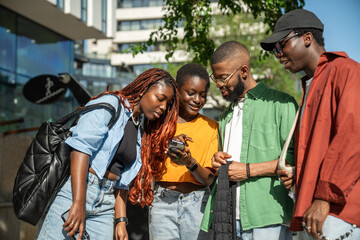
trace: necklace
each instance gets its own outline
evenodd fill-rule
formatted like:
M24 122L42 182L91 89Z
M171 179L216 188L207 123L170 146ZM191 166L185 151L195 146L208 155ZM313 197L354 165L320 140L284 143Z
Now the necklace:
M132 115L131 118L135 126L138 126L139 124L139 118L135 119Z

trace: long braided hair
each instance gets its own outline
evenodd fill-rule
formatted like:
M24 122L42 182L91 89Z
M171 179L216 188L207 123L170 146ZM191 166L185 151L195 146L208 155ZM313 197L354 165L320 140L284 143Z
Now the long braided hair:
M151 205L154 193L151 188L151 184L153 177L157 178L160 175L162 164L166 158L165 151L169 141L174 135L176 131L176 121L178 116L179 96L175 81L171 75L165 70L157 68L151 68L141 74L131 83L121 90L113 92L112 93L119 95L124 106L130 110L134 106L139 102L141 98L148 90L152 86L161 82L172 87L174 92L174 95L164 114L158 119L150 122L145 116L144 125L144 131L142 137L141 156L142 166L139 172L133 182L133 186L130 190L129 195L129 201L133 204L139 203L142 207ZM125 104L125 98L130 102L130 107Z

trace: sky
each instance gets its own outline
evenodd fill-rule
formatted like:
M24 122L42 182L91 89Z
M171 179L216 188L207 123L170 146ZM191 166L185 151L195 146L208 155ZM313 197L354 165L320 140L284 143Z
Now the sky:
M352 58L358 62L360 62L360 0L305 0L305 4L304 9L311 11L317 15L324 25L324 31L325 47L326 51L344 51Z

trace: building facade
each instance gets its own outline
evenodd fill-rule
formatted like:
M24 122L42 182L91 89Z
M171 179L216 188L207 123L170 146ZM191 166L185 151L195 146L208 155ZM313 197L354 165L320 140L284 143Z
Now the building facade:
M162 10L165 1L159 0L117 0L116 11L116 33L113 40L109 40L89 41L88 46L88 51L93 53L104 54L111 53L111 64L116 67L118 71L127 72L131 71L136 75L138 75L145 70L155 66L167 69L167 62L165 58L166 50L160 41L156 46L151 46L146 52L137 55L133 57L131 52L125 53L123 52L128 49L131 44L146 42L148 40L150 33L159 28L163 23L161 19L164 12ZM169 61L173 63L182 63L189 60L189 56L185 51L177 50ZM179 33L181 36L182 30L180 27Z
M22 93L22 89L29 79L42 74L48 74L57 75L64 72L74 74L77 59L74 48L76 41L92 38L99 39L110 38L115 35L115 0L25 0L14 0L10 1L0 0L0 110L0 122L23 118L23 124L19 125L0 126L2 132L13 129L33 127L48 119L57 119L62 116L64 112L70 112L77 104L68 91L62 100L50 105L37 105L26 100Z
M116 0L0 0L0 239L14 240L35 238L35 227L18 220L13 213L12 204L12 189L16 173L37 127L46 120L57 120L80 106L68 90L62 99L51 104L44 105L31 102L24 97L23 88L29 80L40 75L47 74L56 76L61 73L68 73L72 74L79 73L79 63L81 58L77 52L77 46L86 39L104 39L114 37L116 28L115 14ZM110 65L110 59L94 63L101 65Z

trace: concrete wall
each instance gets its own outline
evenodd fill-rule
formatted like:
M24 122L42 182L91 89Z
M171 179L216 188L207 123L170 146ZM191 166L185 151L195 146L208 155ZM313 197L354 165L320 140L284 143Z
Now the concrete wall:
M13 240L26 240L35 239L35 234L36 228L33 226L17 219L12 206L12 194L15 177L19 166L32 139L32 137L20 134L4 136L0 132L0 239Z

